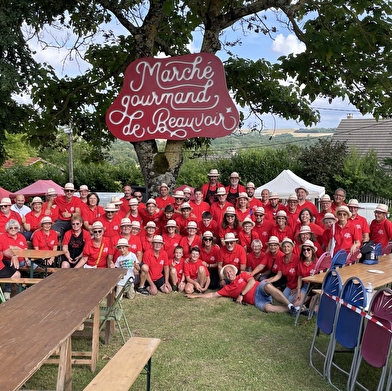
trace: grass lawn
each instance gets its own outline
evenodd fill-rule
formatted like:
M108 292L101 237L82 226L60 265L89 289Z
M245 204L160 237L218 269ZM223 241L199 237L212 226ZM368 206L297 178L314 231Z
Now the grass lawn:
M254 307L237 305L227 298L191 300L178 293L172 293L168 295L159 294L155 297L138 295L132 300L123 299L123 304L134 336L160 338L162 341L152 360L152 390L179 391L207 390L218 391L267 390L271 391L334 390L329 384L309 366L309 349L314 330L315 319L306 324L294 327L294 319L287 314L265 314ZM26 383L26 389L54 389L56 384L57 366L45 365ZM98 368L99 371L123 344L117 330L112 336L110 345L100 345ZM73 366L73 390L82 390L94 376L87 366ZM378 372L372 368L363 368L363 381L374 390L378 381ZM140 376L131 390L145 391L145 376ZM87 344L86 338L74 341L74 348L79 349ZM341 389L345 389L345 378L335 371ZM340 354L338 358L341 362L349 361L350 354ZM326 345L328 340L325 336L319 336L320 341Z

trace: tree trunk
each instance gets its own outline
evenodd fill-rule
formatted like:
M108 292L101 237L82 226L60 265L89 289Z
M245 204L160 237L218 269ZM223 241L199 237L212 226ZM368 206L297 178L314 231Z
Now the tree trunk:
M183 162L183 156L182 151L183 141L174 141L168 140L164 152L159 152L155 140L148 140L150 141L135 142L133 144L138 157L147 190L148 197L154 197L158 195L158 190L161 183L166 183L171 190L175 189L176 180Z

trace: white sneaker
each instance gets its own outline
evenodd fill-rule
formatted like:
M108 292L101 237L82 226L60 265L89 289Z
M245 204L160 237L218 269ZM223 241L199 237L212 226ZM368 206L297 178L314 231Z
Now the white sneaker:
M10 300L11 296L11 293L9 292L4 292L4 296L5 300Z

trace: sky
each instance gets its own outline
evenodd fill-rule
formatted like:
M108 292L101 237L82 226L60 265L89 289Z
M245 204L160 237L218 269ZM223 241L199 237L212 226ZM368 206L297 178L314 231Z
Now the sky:
M276 14L267 11L267 20L277 26L277 30L272 38L263 34L249 33L245 36L239 27L229 28L222 37L222 41L241 39L241 44L229 49L239 56L252 60L263 58L274 63L278 57L292 53L300 53L306 48L284 25L276 22ZM57 40L65 43L61 49L50 47L42 50L36 39L30 40L30 46L36 53L35 58L40 62L47 62L53 66L59 76L72 76L82 73L89 65L79 58L67 56L67 49L73 42L73 36L58 37L59 31L47 29L44 33L45 38L53 43ZM321 121L313 127L336 128L342 119L347 118L348 113L357 119L363 117L355 107L340 99L334 99L331 104L326 99L318 98L311 106L320 111ZM293 120L288 121L275 115L266 114L261 117L263 121L263 128L267 130L300 128L305 126ZM196 33L193 37L193 41L189 46L190 51L194 53L200 51L201 35ZM118 23L113 22L106 26L117 34L128 34ZM228 58L228 54L222 50L216 54L223 61ZM28 100L28 96L21 99ZM99 37L94 39L99 42ZM370 114L365 118L371 118Z

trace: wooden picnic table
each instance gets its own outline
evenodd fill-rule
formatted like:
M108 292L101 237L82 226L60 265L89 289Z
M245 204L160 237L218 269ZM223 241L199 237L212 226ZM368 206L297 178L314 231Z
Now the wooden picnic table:
M27 258L33 260L41 259L45 260L62 255L66 252L59 250L46 250L24 249L11 249L12 252L19 257L23 258ZM30 265L30 277L33 278L34 272L33 262Z
M72 390L71 366L73 362L71 352L71 337L75 330L94 312L93 332L91 358L85 361L91 366L91 370L95 372L99 346L99 314L100 302L111 292L125 272L121 269L62 269L23 292L19 294L0 306L0 360L3 370L0 376L0 390L19 390L23 385L42 365L51 355L59 349L59 366L56 391Z
M355 276L361 280L365 286L370 282L375 288L380 287L392 282L392 254L379 256L378 264L372 265L368 265L361 263L354 264L336 269L339 274L343 285L348 278ZM326 273L322 273L312 276L304 277L303 281L312 283L313 284L322 284L324 278ZM373 271L378 271L383 272L379 274Z

